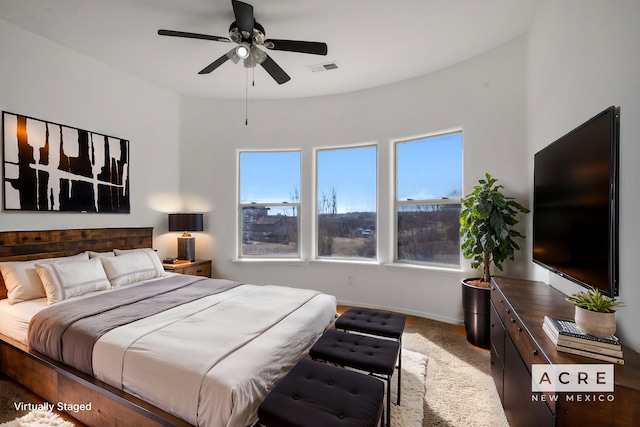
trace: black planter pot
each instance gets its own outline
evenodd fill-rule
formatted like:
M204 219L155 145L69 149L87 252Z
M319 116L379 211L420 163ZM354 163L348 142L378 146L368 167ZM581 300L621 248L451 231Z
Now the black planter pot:
M476 346L486 349L490 349L490 298L491 294L489 288L481 288L465 284L466 279L462 281L462 300L464 316L464 323L468 342Z

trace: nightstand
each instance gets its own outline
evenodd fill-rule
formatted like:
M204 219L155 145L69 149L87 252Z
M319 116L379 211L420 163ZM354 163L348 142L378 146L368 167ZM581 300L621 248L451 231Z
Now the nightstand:
M162 264L165 271L188 275L201 276L211 277L212 273L212 260L196 260L192 262L178 262L175 264Z

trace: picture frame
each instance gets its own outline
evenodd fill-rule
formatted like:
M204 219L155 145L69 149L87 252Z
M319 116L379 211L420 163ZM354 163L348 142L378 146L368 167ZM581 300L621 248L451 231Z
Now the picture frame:
M3 153L3 211L113 213L130 213L129 156L129 140L119 138L14 113L2 111Z

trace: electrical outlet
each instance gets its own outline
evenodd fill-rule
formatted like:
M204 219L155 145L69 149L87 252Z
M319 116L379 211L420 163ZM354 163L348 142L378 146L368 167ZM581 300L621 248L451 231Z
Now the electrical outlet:
M348 275L347 278L347 283L348 285L352 285L356 284L354 282L354 277L352 275Z

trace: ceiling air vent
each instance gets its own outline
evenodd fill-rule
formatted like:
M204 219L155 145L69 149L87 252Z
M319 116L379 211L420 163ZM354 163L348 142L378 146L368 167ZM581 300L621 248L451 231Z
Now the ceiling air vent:
M318 72L332 70L339 68L335 62L331 62L329 63L319 64L308 66L309 69L313 72Z

